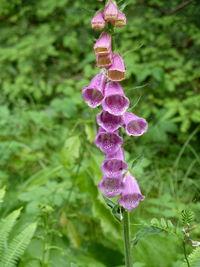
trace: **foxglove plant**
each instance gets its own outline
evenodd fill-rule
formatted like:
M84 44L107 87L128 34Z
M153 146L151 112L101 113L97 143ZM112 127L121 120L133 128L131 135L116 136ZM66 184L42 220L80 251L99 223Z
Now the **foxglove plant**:
M132 267L130 248L129 217L129 211L133 210L138 206L140 201L145 199L142 195L138 184L135 178L127 171L128 165L125 161L123 148L122 147L123 139L119 134L119 128L124 127L125 131L128 136L139 136L147 132L148 124L146 120L134 114L127 111L130 105L130 101L126 96L122 87L119 82L125 79L125 74L126 70L124 61L122 57L119 53L113 53L112 42L112 35L109 30L110 28L126 26L126 17L124 13L119 10L116 1L108 0L103 10L97 12L91 20L91 25L93 29L98 30L106 29L101 33L94 46L94 53L96 57L96 66L104 69L91 80L90 84L82 89L82 96L90 108L95 108L101 105L102 109L97 116L97 123L99 127L98 132L95 138L94 142L99 149L105 153L105 159L101 166L103 177L98 186L103 195L109 198L119 196L118 203L121 208L123 215L123 221L126 267Z

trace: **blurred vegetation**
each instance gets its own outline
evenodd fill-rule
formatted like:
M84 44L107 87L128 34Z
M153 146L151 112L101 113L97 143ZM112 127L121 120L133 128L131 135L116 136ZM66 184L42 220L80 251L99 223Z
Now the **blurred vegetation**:
M124 262L120 223L114 218L97 189L97 185L101 178L100 166L103 159L102 153L92 144L96 132L95 117L98 111L89 109L81 98L81 90L99 70L95 66L95 58L92 45L99 34L90 28L90 20L93 15L104 4L98 1L68 0L9 0L0 0L0 79L1 87L0 110L0 187L6 186L6 194L1 210L1 218L6 218L21 208L20 216L12 226L10 240L4 239L4 247L9 247L14 239L37 222L37 229L30 243L26 242L28 247L23 255L15 259L16 266L35 267L43 266L56 267L106 267L123 266ZM200 132L200 89L199 85L200 77L200 1L194 1L183 8L176 9L184 0L165 1L159 0L117 1L127 15L128 21L127 27L116 29L116 48L124 57L127 69L127 78L123 83L124 89L132 104L131 111L149 120L149 132L141 137L125 137L124 146L129 167L134 176L138 179L146 199L131 215L131 225L133 244L134 267L177 267L181 265L184 258L181 240L174 234L175 227L181 236L181 210L188 209L194 213L194 223L198 227L191 233L196 241L200 239L199 229L200 191L199 177L200 171L200 142L198 136ZM192 251L191 245L187 245L188 253Z

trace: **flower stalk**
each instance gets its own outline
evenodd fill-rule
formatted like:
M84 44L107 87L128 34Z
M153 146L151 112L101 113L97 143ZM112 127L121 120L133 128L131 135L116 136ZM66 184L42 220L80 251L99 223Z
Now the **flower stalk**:
M129 212L125 210L123 210L123 229L124 243L125 259L125 266L128 267L132 267L132 259L131 250L130 233L130 227L129 216Z

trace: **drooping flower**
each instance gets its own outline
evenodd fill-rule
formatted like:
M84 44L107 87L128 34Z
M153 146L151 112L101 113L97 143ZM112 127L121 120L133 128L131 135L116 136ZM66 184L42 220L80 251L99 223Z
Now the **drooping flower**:
M113 56L112 61L112 65L109 67L108 72L108 78L112 81L123 81L121 80L125 79L125 65L123 60L121 56L117 53L116 52Z
M104 93L103 93L106 81L106 76L103 70L100 73L95 76L87 87L83 87L82 92L82 96L84 100L85 100L89 107L94 108L95 108L100 105L104 97Z
M104 99L102 102L102 106L105 111L107 111L112 114L118 116L123 114L128 108L130 103L128 98L125 95L123 90L121 86L118 82L108 82L105 87L104 94Z
M126 24L126 17L124 13L120 11L118 11L118 14L117 19L111 22L114 26L119 27L125 26Z
M139 136L143 134L147 131L148 127L148 125L147 121L143 118L141 118L132 113L128 112L125 112L123 116L124 118L124 122L125 128L127 135L131 136Z
M93 29L98 30L102 30L106 25L106 20L105 22L103 12L99 12L95 14L91 21L91 25Z
M123 138L118 135L118 131L112 132L108 132L103 129L104 128L99 127L98 134L96 135L94 143L96 144L96 146L100 148L100 150L107 154L108 153L115 153L121 146L123 142Z
M122 181L122 177L117 178L111 178L104 176L98 186L99 188L105 196L110 198L114 197L118 195L122 192L124 186Z
M106 6L104 10L104 17L106 21L112 21L116 19L117 19L118 13L118 9L117 5L114 1L110 0Z
M97 116L97 121L98 125L105 129L106 131L110 131L112 132L116 130L121 126L123 125L123 116L116 116L104 110L102 110Z
M102 68L109 68L107 67L111 66L112 62L112 52L111 52L107 55L100 55L96 56L97 67Z
M122 148L121 148L116 152L111 154L107 154L106 157L106 158L101 167L104 174L109 177L118 177L124 173L128 166L128 165L124 160L124 152Z
M100 36L96 42L94 46L94 51L95 55L108 55L111 51L111 37L108 33L104 32L100 35Z
M124 179L124 187L120 197L118 201L119 205L123 206L126 210L132 210L136 208L139 204L139 201L144 200L145 197L142 195L138 184L135 178L128 172L125 176Z

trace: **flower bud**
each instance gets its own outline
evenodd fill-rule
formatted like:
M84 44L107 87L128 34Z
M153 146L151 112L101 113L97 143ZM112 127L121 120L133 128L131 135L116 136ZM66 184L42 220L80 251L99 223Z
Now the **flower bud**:
M109 1L104 10L104 17L106 21L112 21L117 19L118 13L118 8L115 2L113 1Z
M105 21L103 16L103 12L98 12L98 14L97 12L93 18L92 17L91 24L92 28L96 30L102 30L106 25L106 21Z
M105 32L103 33L102 33L96 42L94 46L94 51L95 55L108 55L111 51L111 36Z
M118 14L117 19L111 22L114 26L119 27L125 26L126 24L126 17L124 13L119 11L118 10Z
M112 62L112 54L111 52L107 55L98 55L96 58L97 67L102 68L109 68L107 67L111 66Z
M108 72L108 78L113 81L123 81L121 80L125 79L125 65L123 60L121 56L117 53L116 52L113 56L112 61L112 65L109 67Z

